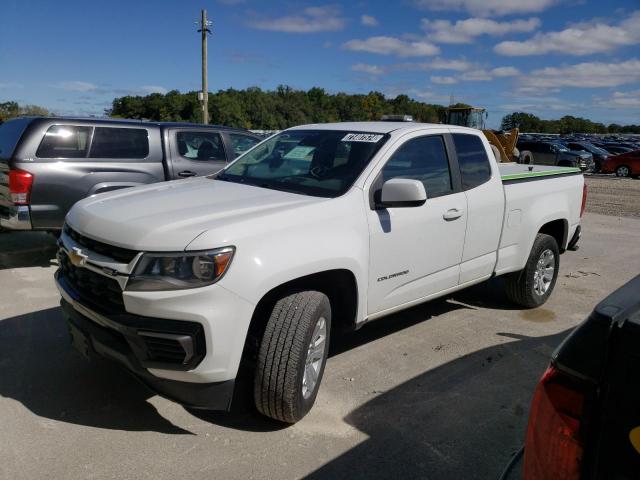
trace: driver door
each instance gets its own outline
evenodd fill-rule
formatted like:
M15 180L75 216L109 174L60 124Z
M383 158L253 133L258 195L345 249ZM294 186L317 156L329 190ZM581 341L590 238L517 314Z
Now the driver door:
M404 304L417 301L458 285L467 221L467 202L465 194L461 190L457 165L449 157L445 135L425 135L421 132L408 135L391 155L370 188L376 190L381 188L382 182L394 178L418 179L424 183L428 201L417 207L368 209L368 218L370 237L370 251L368 309L369 315L385 311Z

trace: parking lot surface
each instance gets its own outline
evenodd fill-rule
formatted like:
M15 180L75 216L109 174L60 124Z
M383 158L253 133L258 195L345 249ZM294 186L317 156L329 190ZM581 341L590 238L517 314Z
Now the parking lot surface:
M310 414L294 426L284 426L262 418L249 410L230 413L192 412L147 390L117 366L100 360L87 362L70 348L52 279L54 240L46 234L0 234L0 449L0 479L63 478L67 479L250 478L445 478L496 479L510 457L522 444L531 394L555 347L599 300L640 272L640 219L586 213L580 250L563 254L557 286L548 304L529 312L516 309L505 299L500 278L372 323L334 343L318 399Z

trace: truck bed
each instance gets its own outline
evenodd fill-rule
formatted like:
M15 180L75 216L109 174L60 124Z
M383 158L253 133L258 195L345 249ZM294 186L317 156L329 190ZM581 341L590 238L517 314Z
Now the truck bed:
M501 176L503 182L525 181L543 178L545 177L581 174L580 168L570 167L544 166L536 165L531 165L512 163L503 163L498 165Z

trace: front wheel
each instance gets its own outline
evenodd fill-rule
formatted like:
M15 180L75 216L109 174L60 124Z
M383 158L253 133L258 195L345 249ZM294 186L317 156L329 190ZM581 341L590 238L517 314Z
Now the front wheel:
M557 279L559 266L559 248L555 238L549 235L538 233L536 237L527 262L523 270L509 274L506 278L507 286L507 295L511 301L525 308L535 308L545 303L553 290Z
M616 168L616 175L619 177L629 177L630 175L630 168L624 165L621 165Z
M254 381L254 398L257 409L264 415L286 423L295 423L304 417L314 404L322 378L328 354L331 319L331 306L327 296L318 291L304 291L285 296L276 302L268 321L259 351Z

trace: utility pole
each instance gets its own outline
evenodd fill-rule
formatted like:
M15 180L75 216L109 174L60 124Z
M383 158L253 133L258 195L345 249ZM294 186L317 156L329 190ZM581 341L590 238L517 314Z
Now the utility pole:
M202 120L204 124L209 124L208 99L208 89L207 66L207 34L211 34L210 26L212 26L212 22L207 20L206 10L202 9L201 12L201 19L199 23L200 28L197 32L201 32L202 50L202 103L203 115Z

